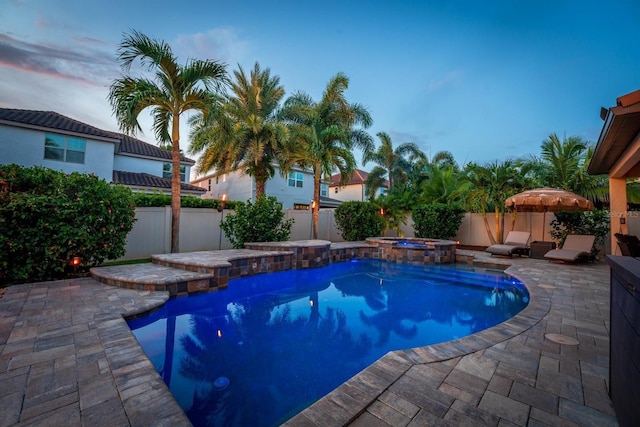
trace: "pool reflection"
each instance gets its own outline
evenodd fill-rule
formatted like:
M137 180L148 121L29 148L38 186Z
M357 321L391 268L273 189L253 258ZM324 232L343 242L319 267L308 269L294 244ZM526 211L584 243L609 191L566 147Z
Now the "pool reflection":
M502 277L486 276L451 269L398 266L373 261L361 263L343 263L320 269L295 271L244 278L231 282L225 291L172 299L160 310L147 317L129 322L134 333L194 425L278 425L392 349L414 347L452 339L490 327L516 314L525 306L526 293Z

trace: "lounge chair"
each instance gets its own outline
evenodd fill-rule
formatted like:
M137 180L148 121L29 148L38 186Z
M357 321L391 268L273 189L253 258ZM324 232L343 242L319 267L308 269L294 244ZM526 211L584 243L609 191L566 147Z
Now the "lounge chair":
M489 247L485 250L493 255L507 256L511 257L515 254L522 255L527 253L527 246L530 236L530 232L516 231L510 231L507 236L503 244L496 244Z
M544 255L544 259L568 262L575 262L583 260L589 260L591 257L591 253L595 240L595 236L591 235L568 235L561 249L557 249L551 250Z
M623 234L619 233L615 233L616 238L622 255L625 256L640 257L640 241L637 236L633 235Z

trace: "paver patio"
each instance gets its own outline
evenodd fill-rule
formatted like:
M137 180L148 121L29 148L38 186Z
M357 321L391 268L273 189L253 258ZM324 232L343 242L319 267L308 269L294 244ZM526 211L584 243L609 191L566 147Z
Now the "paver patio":
M531 309L520 318L467 338L441 345L391 353L289 421L287 425L352 425L357 426L416 425L618 425L608 395L609 327L609 269L606 264L566 265L525 258L514 258L508 272L526 283L531 293ZM130 316L153 309L166 301L168 293L138 291L111 287L87 278L12 286L0 300L0 425L190 425L188 420L141 349L122 316Z

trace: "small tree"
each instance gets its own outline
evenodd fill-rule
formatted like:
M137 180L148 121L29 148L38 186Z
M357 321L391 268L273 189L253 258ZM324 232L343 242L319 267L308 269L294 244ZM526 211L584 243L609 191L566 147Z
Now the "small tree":
M561 247L569 234L586 234L595 236L595 242L591 254L595 257L599 251L598 247L602 245L609 232L609 212L606 210L595 210L586 212L559 212L555 213L555 217L551 222L551 228L550 233L553 239L557 241Z
M0 267L0 284L12 284L61 278L70 271L69 263L72 259L78 257L81 263L75 268L83 268L98 265L107 259L115 259L125 254L126 238L136 219L131 189L120 185L111 185L94 175L75 173L68 174L41 167L26 168L16 165L2 165L0 169Z
M448 239L455 236L462 222L464 215L464 210L458 206L442 204L430 204L417 207L413 211L414 229L417 237L425 238L444 239Z
M336 226L341 232L344 239L348 241L357 241L366 239L368 237L380 236L385 227L385 222L376 206L369 202L352 201L350 202L345 202L336 208L335 215Z
M243 248L245 243L250 242L260 242L285 241L289 239L290 231L295 220L289 219L283 222L284 216L282 206L278 201L276 197L270 196L259 196L253 205L250 200L245 203L237 203L235 213L227 215L221 223L221 227L225 234L232 244L234 248L238 249Z

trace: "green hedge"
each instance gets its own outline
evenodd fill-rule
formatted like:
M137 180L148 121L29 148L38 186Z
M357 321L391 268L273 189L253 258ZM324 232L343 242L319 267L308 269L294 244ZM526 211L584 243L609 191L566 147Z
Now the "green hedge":
M114 259L124 255L127 235L133 227L135 211L131 189L120 185L113 186L93 175L74 173L68 174L41 167L26 168L16 165L0 165L0 281L1 285L57 279L75 270L97 265L107 259ZM73 257L80 257L82 264L74 269L69 264Z
M160 192L151 194L141 193L134 193L134 201L136 207L162 207L171 205L171 196ZM220 205L220 201L217 199L203 199L193 196L183 196L181 199L181 206L187 208L212 208L217 209ZM227 201L225 207L227 209L235 209L237 204L242 203L237 201Z
M341 203L335 210L335 219L337 228L340 230L343 237L346 241L358 241L366 239L368 237L375 237L380 236L385 226L385 221L380 214L378 208L370 202L352 201Z
M416 237L424 238L445 239L449 239L455 236L462 222L465 211L460 207L455 205L439 204L429 204L416 207L412 212L412 216L414 224L413 226Z

